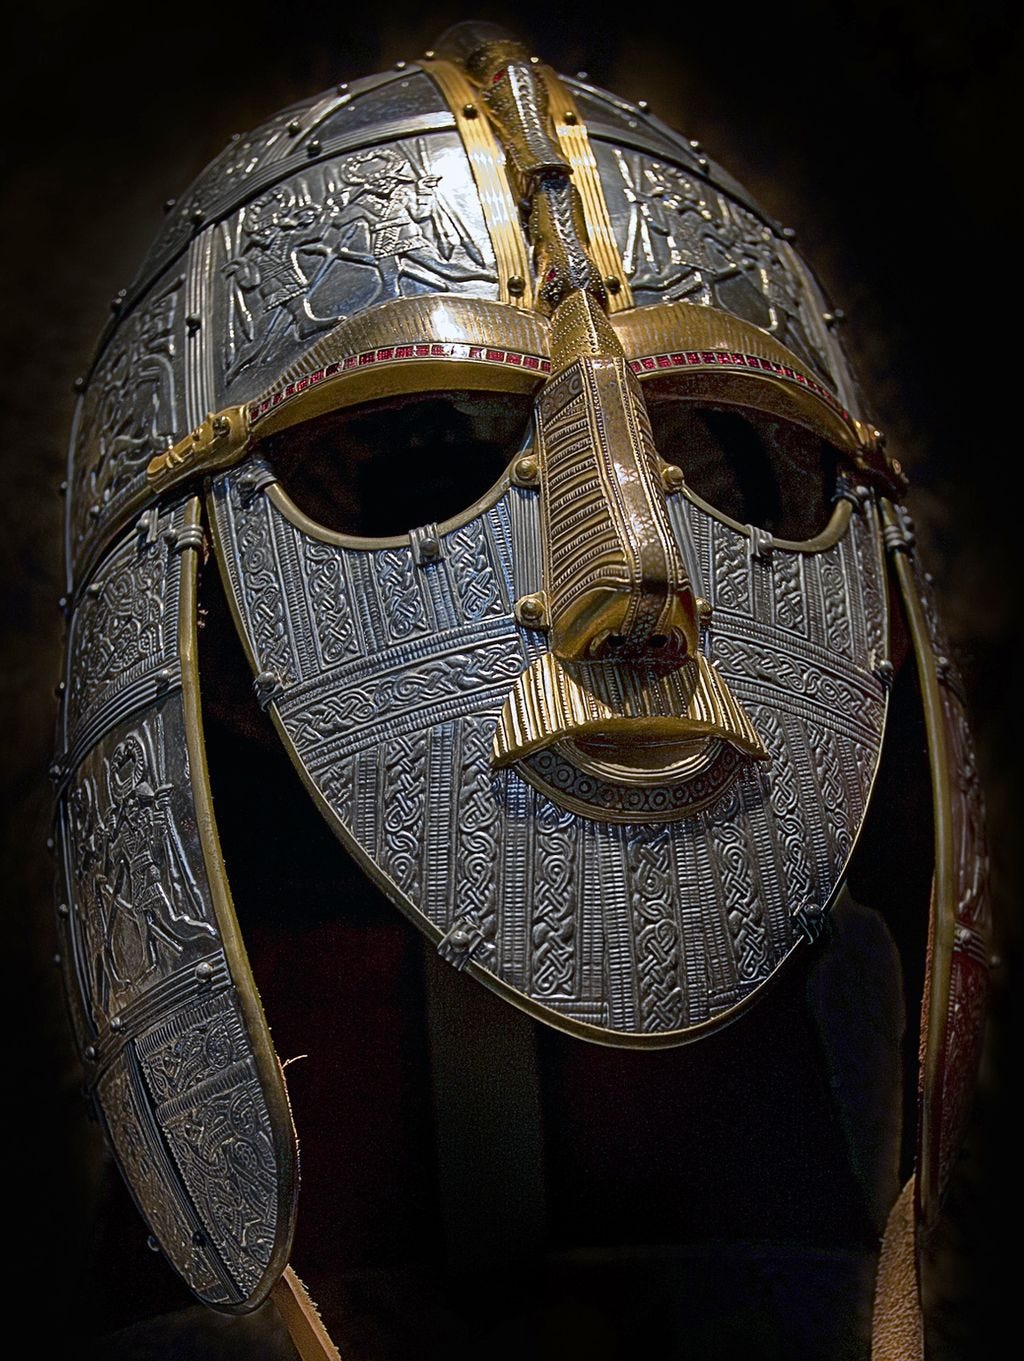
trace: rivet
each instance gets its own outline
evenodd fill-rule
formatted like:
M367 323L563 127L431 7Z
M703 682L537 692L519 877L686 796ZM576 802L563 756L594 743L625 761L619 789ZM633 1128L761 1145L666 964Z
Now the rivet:
M577 124L577 115L571 110L567 110L564 115L564 121L566 125L573 126Z
M306 151L307 156L314 157L320 153L321 149L321 144L320 140L314 138L307 144Z
M69 908L67 904L62 902L58 905L57 910L58 915L63 918L67 918L69 915Z
M520 624L529 628L538 628L543 626L545 618L545 603L542 596L535 594L522 597L515 604L515 614Z
M149 1234L146 1239L146 1245L149 1250L153 1252L160 1252L160 1247L158 1241L153 1234Z
M690 139L689 144L693 151L698 152L701 150L701 142L697 139Z
M90 506L88 513L92 519L98 519L102 512L102 507L97 503Z
M958 926L955 932L955 936L956 942L962 946L968 945L972 938L972 934L968 927L962 926Z
M63 772L60 764L55 762L50 765L48 769L48 773L52 781L59 782Z
M301 123L297 120L292 119L288 124L286 128L287 134L291 137L297 136L301 130Z
M336 86L336 90L338 94L343 94L347 92L349 88L348 82L341 82Z
M54 838L52 836L47 838L45 844L47 850L52 852L54 850L55 844Z
M118 1015L111 1018L110 1025L111 1030L116 1031L120 1031L123 1027L123 1021L122 1017Z
M661 474L663 486L666 492L672 494L677 493L682 490L685 485L685 478L681 468L673 464L668 464L662 468Z
M459 949L465 949L471 944L471 934L463 927L457 927L450 933L449 940L452 945Z
M60 953L53 954L52 961L55 967L60 967L62 960Z
M155 674L155 680L158 691L166 689L170 685L172 678L172 672L167 668L162 668Z
M196 965L194 972L196 979L201 982L207 982L212 978L214 971L213 966L207 961L202 961Z
M63 595L58 598L57 606L60 612L65 613L68 608L69 600L67 595Z
M703 171L707 171L709 167L709 162L707 157L700 155L697 162L699 169Z
M95 1061L97 1054L96 1046L89 1044L84 1050L84 1057L90 1061Z
M891 660L887 659L882 659L876 663L873 669L875 675L884 688L888 688L892 683L895 673L895 669Z
M516 482L521 485L533 486L537 484L539 476L539 464L536 457L528 455L518 459L513 466L513 477Z
M204 210L200 207L196 205L189 214L190 221L197 226L201 224L205 218Z
M710 602L706 599L702 597L695 597L695 604L696 610L700 623L706 625L711 622L713 615L713 608Z
M513 275L507 280L507 289L510 296L515 297L522 297L525 291L525 281L521 276Z
M98 582L91 582L86 589L86 594L94 599L102 593L102 585Z
M85 390L86 382L85 377L79 376L75 378L72 386L74 391L80 393Z
M463 106L462 112L464 117L471 120L478 118L478 111L476 107L473 103L468 103Z
M640 112L647 113L649 110L650 106L648 101L642 99L637 101L636 107Z
M610 275L605 280L605 285L609 293L616 296L621 290L621 281L618 276Z
M797 234L795 229L791 227L783 227L781 233L782 236L785 240L790 241L795 240Z
M67 495L68 489L68 483L66 480L62 480L59 484L57 490L59 496L63 497Z
M440 554L440 545L438 539L432 536L424 536L419 543L419 550L421 559L427 561L436 561Z
M576 72L576 79L581 81L585 81L589 79L589 73L585 70L580 70Z
M424 52L424 58L428 60L433 60L436 55L435 51L433 49L429 49Z
M177 201L176 198L171 197L164 201L163 208L164 213L169 213L175 206Z
M408 64L406 60L400 60L395 62L395 70L402 71L406 69Z
M194 1246L198 1248L205 1248L207 1241L206 1236L202 1231L197 1229L191 1234L191 1240Z

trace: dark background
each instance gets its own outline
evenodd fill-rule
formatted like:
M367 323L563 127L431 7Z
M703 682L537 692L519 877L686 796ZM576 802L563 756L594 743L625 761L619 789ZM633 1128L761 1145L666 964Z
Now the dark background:
M1016 1227L1011 1203L1022 1187L1009 1101L1019 1083L1021 922L1017 782L1022 677L1017 556L1017 331L1019 327L1022 32L1016 4L865 0L686 6L508 3L423 6L300 4L134 6L54 0L6 25L2 135L3 387L3 687L5 955L10 962L8 1041L16 1150L5 1169L28 1200L5 1226L9 1245L24 1244L21 1274L7 1283L21 1311L42 1309L41 1341L71 1329L62 1307L89 1251L89 1225L101 1156L96 1129L85 1121L63 1015L54 951L47 781L61 643L60 483L75 375L86 369L110 299L125 285L160 224L162 200L179 192L228 139L298 97L417 56L454 19L484 16L505 23L553 65L649 103L659 116L701 142L779 220L791 226L834 304L846 310L845 340L881 424L912 477L910 504L967 681L990 812L999 957L992 1022L970 1142L953 1191L933 1304L943 1361L989 1354L995 1329L1016 1329L1018 1288L1004 1243Z

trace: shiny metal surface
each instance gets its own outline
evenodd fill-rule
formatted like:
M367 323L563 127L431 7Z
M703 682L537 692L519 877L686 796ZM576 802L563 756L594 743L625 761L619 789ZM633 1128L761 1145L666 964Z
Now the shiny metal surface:
M549 790L542 794L515 769L492 773L490 750L499 710L522 671L546 651L544 636L515 622L513 602L537 587L541 571L538 493L512 487L489 510L440 539L439 560L418 565L412 547L362 550L327 542L275 486L253 496L238 470L218 478L212 502L218 546L254 671L276 678L269 709L312 794L344 841L387 892L453 962L552 1025L608 1043L677 1044L719 1024L751 999L803 939L816 936L853 848L878 762L887 688L875 670L887 655L884 574L875 509L867 504L833 548L810 554L775 549L762 535L737 533L681 496L671 499L673 530L697 591L715 606L706 650L770 751L770 764L733 767L726 797L682 822L650 822L688 789L612 791L549 760L539 771ZM603 808L615 797L635 824L606 821Z

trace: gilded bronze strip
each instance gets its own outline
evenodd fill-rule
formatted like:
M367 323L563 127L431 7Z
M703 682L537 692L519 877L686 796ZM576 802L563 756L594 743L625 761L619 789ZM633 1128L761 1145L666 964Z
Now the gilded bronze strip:
M957 889L950 761L939 676L928 624L908 553L898 551L890 554L903 601L917 668L928 747L934 826L934 865L924 998L922 1003L921 1094L917 1181L917 1194L924 1224L931 1223L937 1211L939 1198L938 1127L940 1115L942 1063L950 1001L951 978L956 928ZM899 522L890 502L882 501L885 528L899 528Z
M275 1050L252 972L233 904L215 821L201 714L197 624L198 608L197 580L200 548L191 544L183 548L178 629L181 666L183 716L197 828L217 924L234 987L234 997L242 1013L260 1087L270 1117L277 1182L277 1211L275 1241L269 1264L257 1289L250 1294L245 1307L250 1309L264 1299L287 1266L294 1232L298 1186L298 1161L297 1144L283 1072ZM185 508L185 527L198 532L202 524L202 503L197 496Z
M469 160L496 260L501 301L523 308L534 307L534 285L529 253L520 222L518 206L509 183L505 155L486 115L479 107L479 93L457 64L445 60L423 59L420 64L437 85L450 107Z
M595 157L584 120L573 95L553 69L543 65L541 74L548 91L549 102L559 142L572 169L572 180L582 200L591 254L605 281L608 293L607 309L611 314L635 307L632 291L617 244Z

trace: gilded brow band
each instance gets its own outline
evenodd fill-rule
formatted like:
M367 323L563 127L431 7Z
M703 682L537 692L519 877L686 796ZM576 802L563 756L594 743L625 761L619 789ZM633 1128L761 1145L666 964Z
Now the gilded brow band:
M531 391L550 373L550 327L546 318L536 313L481 299L433 295L390 301L344 322L317 342L253 402L219 411L151 460L147 470L149 488L162 491L195 475L229 466L243 457L251 439L377 395L450 388L457 369L459 385L495 390ZM745 404L759 407L758 391L773 389L786 404L770 408L810 427L852 459L861 477L894 490L902 477L898 464L885 454L877 431L851 415L822 383L800 367L800 361L777 340L751 324L709 307L679 301L631 310L612 318L612 325L632 369L642 383L663 377L694 375L714 384L714 398L728 401L730 392L749 396ZM408 378L398 379L398 369L408 370Z

